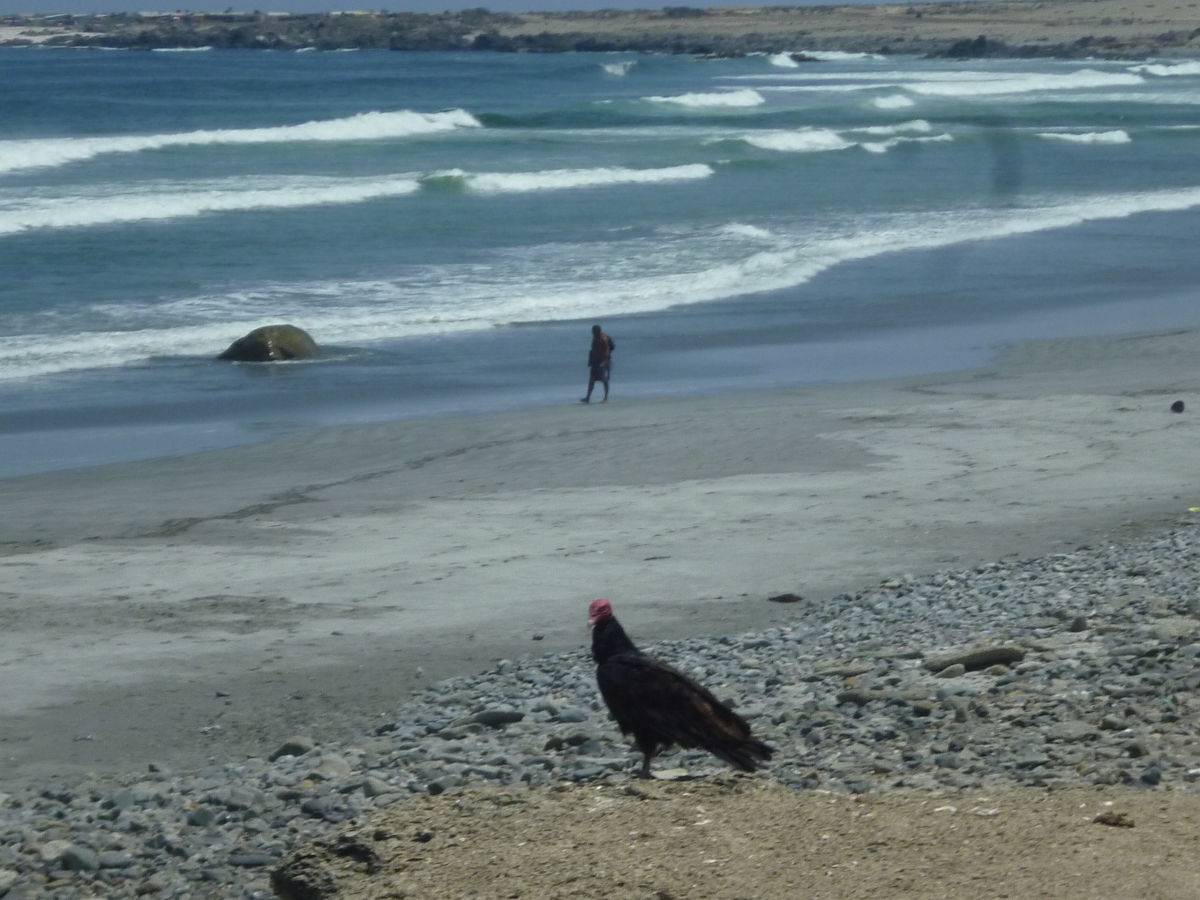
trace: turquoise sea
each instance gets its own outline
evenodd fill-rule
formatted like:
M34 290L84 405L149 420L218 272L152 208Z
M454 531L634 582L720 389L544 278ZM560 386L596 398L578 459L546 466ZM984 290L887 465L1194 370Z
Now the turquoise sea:
M585 387L590 324L600 322L615 340L613 400L916 374L980 364L1006 342L1039 336L1126 332L1200 324L1200 62L956 61L823 54L818 63L771 55L722 60L628 54L149 52L2 49L0 57L0 476L188 452L332 424L575 403ZM303 326L327 349L317 362L231 366L213 358L238 335L274 321Z

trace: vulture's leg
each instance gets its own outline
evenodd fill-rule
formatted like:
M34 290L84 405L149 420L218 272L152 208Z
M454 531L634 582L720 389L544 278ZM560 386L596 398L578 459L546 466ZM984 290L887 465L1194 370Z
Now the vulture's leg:
M652 777L650 773L650 769L651 753L644 753L644 761L637 777L643 779L649 779Z

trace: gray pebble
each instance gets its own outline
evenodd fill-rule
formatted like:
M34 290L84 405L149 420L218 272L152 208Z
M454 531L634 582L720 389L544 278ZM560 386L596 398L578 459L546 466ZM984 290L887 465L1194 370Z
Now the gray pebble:
M761 775L801 790L868 791L1005 787L1014 783L1062 787L1128 783L1149 790L1193 789L1200 780L1200 747L1176 739L1200 730L1200 619L1200 535L1193 523L1131 543L889 580L873 588L821 602L799 599L785 608L797 621L758 633L660 642L643 648L712 688L778 750ZM42 888L22 880L74 867L113 896L247 897L266 892L261 873L299 841L411 792L437 794L470 785L516 785L623 778L635 772L641 760L600 702L587 647L575 651L502 662L490 671L426 686L369 733L341 745L291 737L266 759L213 763L199 771L49 779L35 787L5 786L0 801L0 881L11 897L46 896ZM665 752L654 765L702 776L727 770L718 760L699 750ZM34 818L55 823L45 832L30 828Z
M63 852L60 858L60 862L63 868L73 871L89 871L98 869L102 864L94 850L78 845L72 845Z

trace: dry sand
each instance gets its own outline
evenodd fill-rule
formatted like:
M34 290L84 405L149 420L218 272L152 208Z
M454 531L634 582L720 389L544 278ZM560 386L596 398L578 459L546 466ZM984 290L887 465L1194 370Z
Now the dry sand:
M1191 900L1200 895L1200 799L1196 795L1115 790L1050 792L1029 788L998 793L843 795L793 791L752 778L729 778L704 782L522 790L480 790L404 802L349 826L340 836L304 849L279 880L284 900L296 874L337 891L338 900L439 900L445 898L552 900L916 900L1000 900L1094 900L1105 897L1145 900ZM1100 825L1092 820L1100 814L1122 815L1131 828Z
M1009 555L1030 556L1135 534L1172 521L1200 502L1196 419L1200 332L1060 342L1017 347L993 368L915 380L674 400L621 402L585 407L577 403L502 415L333 429L217 453L0 481L0 781L70 770L135 770L152 760L177 767L268 752L290 732L334 740L356 733L428 680L481 670L498 658L552 652L585 644L584 613L589 600L604 594L641 622L640 639L747 631L789 619L788 609L765 599L785 590L820 599L898 574L964 567ZM1167 411L1177 397L1189 404L1182 416Z

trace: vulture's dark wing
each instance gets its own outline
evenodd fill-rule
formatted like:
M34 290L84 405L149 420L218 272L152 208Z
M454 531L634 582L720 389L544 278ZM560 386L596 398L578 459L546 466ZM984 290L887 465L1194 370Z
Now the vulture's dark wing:
M723 704L708 690L674 669L650 657L635 653L616 655L597 668L597 680L602 695L623 733L632 732L644 750L653 754L655 745L705 749L737 768L752 772L760 761L770 757L771 749L752 738L750 727L743 719Z

